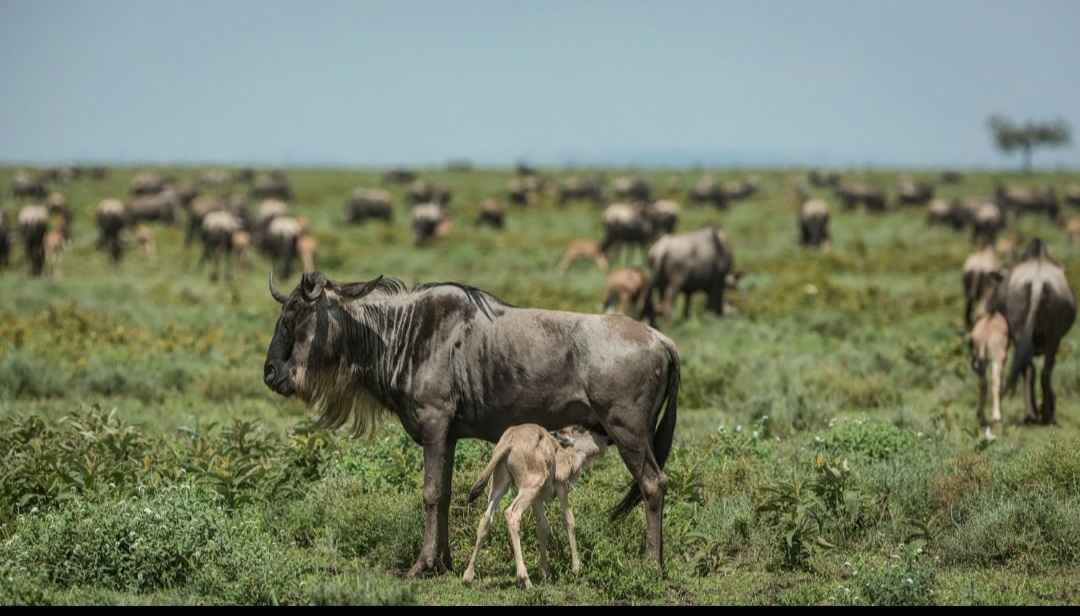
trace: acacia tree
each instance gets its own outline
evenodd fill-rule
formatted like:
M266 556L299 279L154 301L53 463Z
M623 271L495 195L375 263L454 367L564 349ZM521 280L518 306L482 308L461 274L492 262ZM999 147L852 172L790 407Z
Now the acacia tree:
M1030 171L1032 152L1036 147L1061 147L1069 144L1071 140L1071 129L1065 120L1061 119L1044 122L1029 121L1022 125L1000 115L992 115L987 121L997 147L1003 152L1008 154L1020 149L1023 156L1023 168L1025 172Z

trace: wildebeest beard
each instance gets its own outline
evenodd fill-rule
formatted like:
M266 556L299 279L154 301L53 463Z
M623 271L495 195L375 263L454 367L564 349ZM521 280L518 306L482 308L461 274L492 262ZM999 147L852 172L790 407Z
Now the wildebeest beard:
M316 425L329 429L341 428L352 416L351 432L355 435L371 435L387 412L386 400L380 400L370 393L369 388L374 387L376 391L383 391L380 366L386 359L386 344L379 334L379 324L372 322L378 315L372 311L362 310L355 317L332 300L324 299L316 314L316 331L304 372L303 382L297 392L298 396L319 413Z

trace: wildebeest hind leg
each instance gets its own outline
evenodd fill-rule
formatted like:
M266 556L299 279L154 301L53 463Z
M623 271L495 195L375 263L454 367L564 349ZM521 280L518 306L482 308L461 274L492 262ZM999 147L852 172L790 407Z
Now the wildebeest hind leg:
M646 543L648 554L663 566L662 516L664 498L666 490L666 477L656 461L650 445L651 434L647 425L633 427L621 426L607 430L608 435L615 441L620 455L635 481L645 502L647 527L646 532ZM626 417L631 414L614 412L613 414Z
M1057 346L1056 344L1051 347L1046 349L1041 377L1041 383L1042 397L1040 413L1041 419L1044 425L1056 424L1055 414L1056 400L1052 388L1052 373L1054 368Z
M1037 408L1035 398L1035 370L1033 362L1024 369L1024 394L1026 415L1025 413L1024 423L1037 423L1039 419L1037 415Z

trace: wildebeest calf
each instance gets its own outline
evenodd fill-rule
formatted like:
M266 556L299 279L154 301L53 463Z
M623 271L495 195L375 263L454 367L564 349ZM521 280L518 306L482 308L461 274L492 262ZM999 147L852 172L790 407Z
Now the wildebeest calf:
M564 273L577 261L583 259L588 259L593 261L601 271L607 272L609 266L608 261L601 249L599 242L588 239L577 239L570 242L560 262L559 266L560 272Z
M975 310L975 322L968 335L972 369L979 378L979 395L977 413L980 427L983 431L983 436L988 440L994 439L994 432L1000 430L1002 419L1000 401L1004 368L1010 344L1008 323L1005 317L992 309L993 297L999 284L1004 278L1000 271L994 270L987 274L981 287L979 300ZM986 371L988 364L991 372L989 387L992 403L992 423L986 422L985 407L988 385Z
M579 426L570 426L553 433L536 424L523 424L507 429L496 445L491 460L469 492L469 502L478 498L492 477L488 503L478 528L476 545L463 577L467 584L475 579L475 562L489 529L494 514L512 481L519 492L505 513L516 563L516 575L519 585L529 589L531 584L522 554L520 535L520 520L531 505L536 519L541 568L544 578L550 577L547 548L551 533L545 514L544 502L558 495L561 503L564 523L569 537L573 573L579 573L581 566L576 544L573 515L568 502L569 487L579 474L604 452L610 441L606 436Z
M637 318L641 313L646 292L648 291L648 275L643 271L637 268L620 268L610 273L607 278L604 296L605 300L603 307L604 313L612 313L618 306L618 311L623 314Z

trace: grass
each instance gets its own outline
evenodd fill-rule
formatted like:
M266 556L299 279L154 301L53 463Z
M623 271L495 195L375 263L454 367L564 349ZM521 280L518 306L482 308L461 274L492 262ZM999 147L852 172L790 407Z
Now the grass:
M724 212L684 205L682 230L718 223L733 240L737 268L748 273L731 299L738 313L722 319L704 315L700 297L690 320L663 324L683 355L683 382L666 511L667 576L662 579L644 556L642 512L614 525L605 516L629 478L617 456L608 455L572 491L584 570L573 576L556 503L548 511L557 539L553 579L529 591L516 589L507 532L500 518L479 560L477 583L466 587L458 577L473 543L481 507L465 505L465 492L490 455L490 445L472 440L458 445L450 528L457 574L412 581L401 577L417 554L421 533L421 451L390 421L369 441L310 431L305 408L275 396L261 384L261 367L277 313L264 282L268 264L260 259L230 285L212 285L183 246L182 227L157 228L157 257L130 257L116 269L94 247L93 208L102 197L124 194L134 170L117 170L105 181L80 180L62 188L76 209L74 241L56 279L28 280L20 251L0 277L0 603L313 603L526 604L599 603L897 604L1076 603L1080 601L1080 363L1073 335L1064 340L1056 373L1059 428L1022 428L1020 397L1005 400L1005 434L989 447L979 441L975 416L976 386L963 345L960 267L970 247L966 237L928 226L918 207L876 216L833 208L834 250L826 255L798 250L788 186L796 171L760 170L764 194ZM379 184L377 172L296 169L288 173L320 244L320 266L333 279L353 281L387 273L409 281L458 280L484 288L517 305L590 312L600 309L603 275L581 264L562 276L554 268L568 240L600 235L599 212L583 203L559 210L550 202L510 210L505 232L472 226L481 199L504 189L510 174L487 170L424 173L453 187L453 234L424 249L414 248L402 206L392 224L343 227L343 202L355 186ZM1080 255L1047 220L1023 218L1018 229L1026 236L1042 235L1080 289ZM1031 179L968 173L963 184L943 187L944 197L990 193L997 179L1064 184L1076 177L1046 173ZM658 186L691 185L698 173L645 172ZM524 536L527 563L538 581L534 524L528 516ZM871 178L891 188L896 174L874 172ZM198 169L176 169L178 177L195 177ZM0 184L6 186L15 170L3 169Z

